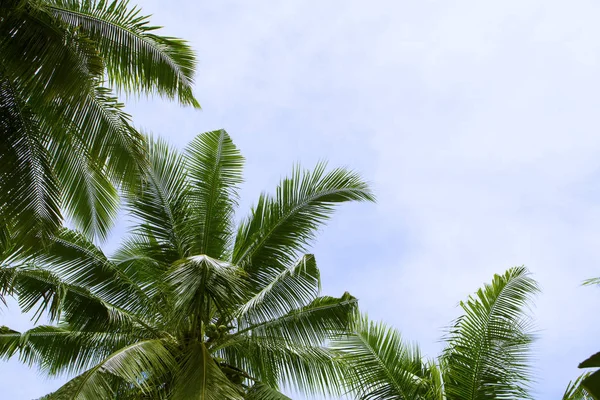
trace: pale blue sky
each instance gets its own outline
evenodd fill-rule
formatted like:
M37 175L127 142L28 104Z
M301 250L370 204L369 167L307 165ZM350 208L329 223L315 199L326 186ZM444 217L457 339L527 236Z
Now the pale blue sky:
M600 348L600 322L585 316L597 314L600 290L579 286L583 279L600 275L600 188L600 25L600 5L594 1L352 1L137 1L168 34L189 39L200 57L196 93L204 108L200 112L157 100L128 103L137 125L182 146L199 132L225 127L248 159L241 210L243 214L262 190L270 190L297 160L307 167L322 159L357 169L374 185L379 203L344 206L320 236L313 250L323 273L325 293L337 295L348 289L372 318L383 319L400 330L408 340L418 341L428 356L438 355L443 328L459 313L455 305L497 273L515 265L526 264L543 287L534 309L539 335L535 357L537 381L534 387L538 399L559 398L569 380L577 376L576 364ZM0 383L3 399L33 399L60 385L60 381L50 381L14 361L0 364ZM0 313L0 324L22 329L28 324L12 309ZM112 249L124 233L121 223L106 246Z

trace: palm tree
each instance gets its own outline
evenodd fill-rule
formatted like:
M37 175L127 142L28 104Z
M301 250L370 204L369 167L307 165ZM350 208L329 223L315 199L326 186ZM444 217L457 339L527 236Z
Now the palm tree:
M127 208L139 224L112 258L107 258L102 251L77 232L63 229L47 250L20 262L8 258L0 273L0 294L16 295L23 311L48 312L56 326L39 326L21 334L5 327L0 335L0 354L6 358L17 354L24 363L36 365L49 374L80 373L50 398L105 399L287 399L279 391L281 385L308 393L335 392L339 377L338 365L332 361L332 353L324 345L328 339L347 330L356 309L356 299L347 293L339 297L320 296L320 277L314 256L304 253L319 227L330 217L337 203L374 200L368 187L357 174L340 168L328 171L323 163L310 172L296 168L290 177L282 180L274 195L262 194L249 216L236 225L233 218L242 176L243 158L224 130L199 134L182 155L159 140L148 144L149 163L139 195L128 197Z
M346 376L348 386L357 399L366 400L444 400L516 399L529 398L529 350L533 339L530 321L523 313L530 296L538 291L537 283L529 277L525 267L510 268L504 275L496 275L491 283L478 290L476 294L460 304L464 314L456 320L450 329L446 338L446 347L437 362L424 360L417 347L404 343L399 332L381 323L370 322L366 317L358 318L352 335L340 337L333 344L347 370L354 372Z
M105 236L116 214L118 203L117 188L130 189L139 177L139 170L145 167L144 138L133 128L129 117L110 89L141 94L157 93L199 108L191 89L196 59L189 46L181 39L159 36L154 33L157 28L149 25L148 17L141 15L139 8L130 8L127 1L81 0L3 0L0 9L0 221L0 248L5 247L11 236L24 233L39 238L51 233L61 225L63 210L77 228L89 235Z

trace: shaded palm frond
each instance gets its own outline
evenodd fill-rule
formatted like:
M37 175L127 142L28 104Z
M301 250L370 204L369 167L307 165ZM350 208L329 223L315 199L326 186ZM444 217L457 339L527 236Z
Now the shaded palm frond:
M149 25L149 17L141 15L140 8L129 6L128 1L104 1L46 0L44 6L54 15L72 26L79 28L97 44L98 51L105 60L110 83L129 91L137 91L141 89L147 93L157 92L170 98L178 98L181 103L199 107L197 100L193 97L192 88L196 60L192 50L184 40L170 37L159 36L152 33L159 28Z

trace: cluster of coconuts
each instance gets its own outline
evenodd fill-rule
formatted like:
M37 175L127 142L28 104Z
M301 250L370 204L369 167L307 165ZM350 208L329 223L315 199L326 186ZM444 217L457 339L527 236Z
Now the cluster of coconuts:
M229 331L229 330L233 328L225 325L219 325L218 327L213 323L209 323L206 329L206 335L209 339L214 340L221 338L226 335L227 335Z

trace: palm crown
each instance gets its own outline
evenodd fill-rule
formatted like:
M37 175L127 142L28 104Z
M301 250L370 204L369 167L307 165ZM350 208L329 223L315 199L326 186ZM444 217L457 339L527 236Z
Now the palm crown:
M43 238L54 231L62 222L61 210L86 234L102 237L106 235L118 208L117 187L128 189L135 186L141 169L145 168L144 139L132 126L130 118L109 88L143 94L158 93L186 104L198 107L191 90L196 58L189 46L181 39L159 36L139 9L129 7L127 1L79 0L3 0L0 9L0 221L0 247L5 247L14 235Z
M439 360L424 360L417 346L404 343L399 332L381 323L370 322L366 317L357 318L352 335L340 337L332 344L351 373L346 375L347 385L357 398L363 400L470 400L531 398L529 393L530 371L529 365L530 349L533 338L531 331L531 320L525 312L529 299L538 291L537 284L523 267L516 267L508 270L505 274L495 276L491 284L487 284L461 304L464 314L455 321L446 338L447 345Z
M327 172L324 163L309 172L296 168L291 177L282 180L274 195L262 194L249 216L236 226L234 219L238 188L242 180L243 158L224 130L199 134L182 155L159 140L148 145L149 163L139 195L128 199L128 208L139 224L112 258L108 258L82 235L66 229L54 238L50 248L21 263L10 259L0 273L2 294L16 294L23 310L49 311L57 326L40 326L22 334L4 327L0 339L0 353L7 358L17 354L26 363L38 365L49 373L81 373L49 398L103 399L108 398L237 399L286 399L278 390L281 384L306 392L335 392L340 372L324 342L348 330L356 308L356 299L347 293L339 297L320 296L319 270L312 255L303 254L319 226L331 215L337 202L374 200L366 183L355 173L340 168Z

